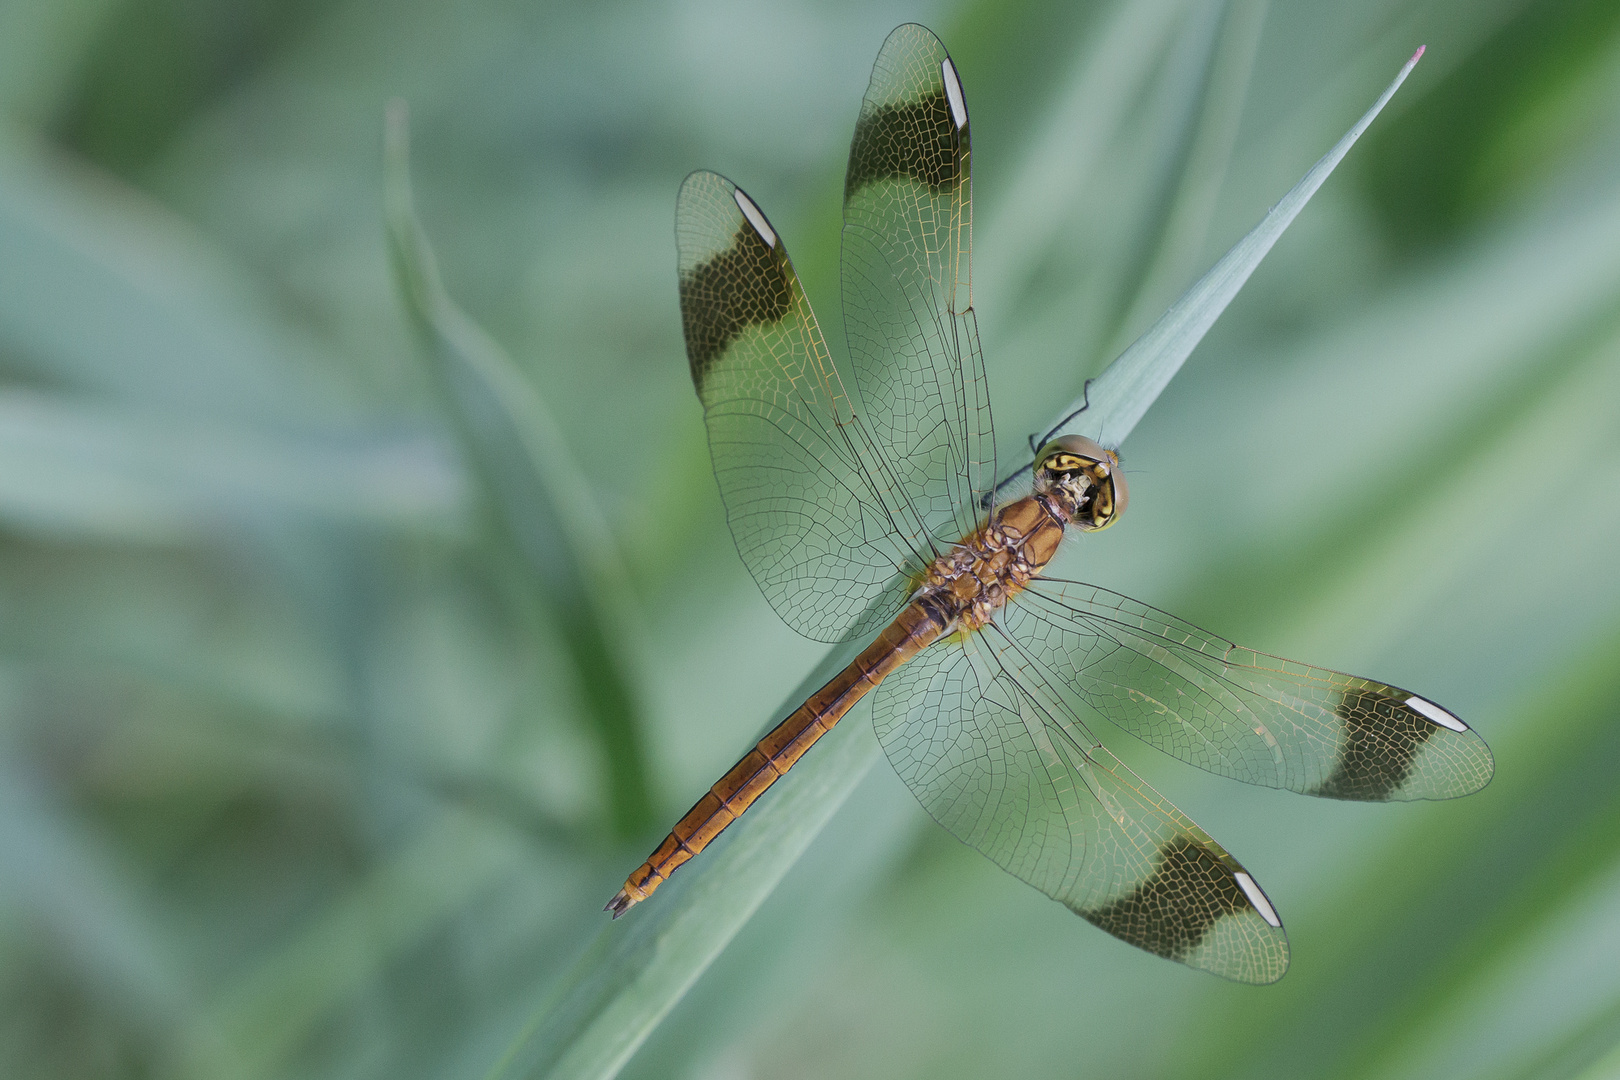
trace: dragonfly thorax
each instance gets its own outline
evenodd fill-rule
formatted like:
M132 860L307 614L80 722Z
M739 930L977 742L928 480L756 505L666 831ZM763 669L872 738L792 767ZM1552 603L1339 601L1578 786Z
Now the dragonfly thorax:
M1035 461L1033 494L998 509L988 521L930 564L918 591L956 631L976 632L1041 572L1054 555L1068 525L1092 532L1110 526L1122 514L1127 498L1125 482L1118 469L1118 455L1083 436L1064 436L1048 443Z
M985 523L932 562L918 591L954 630L971 632L979 629L1043 570L1054 555L1063 536L1066 519L1055 513L1050 500L1035 494L1002 507Z

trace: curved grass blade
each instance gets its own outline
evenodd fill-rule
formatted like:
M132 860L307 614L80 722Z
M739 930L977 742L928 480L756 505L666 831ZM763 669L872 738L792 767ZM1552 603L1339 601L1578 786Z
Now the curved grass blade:
M1178 27L1191 17L1189 4L1179 2L1117 4L1091 35L1061 80L1055 98L1031 136L1031 150L1025 154L1006 189L975 231L974 300L986 341L998 337L997 319L1009 317L1014 302L1038 263L1030 256L1049 242L1051 201L1055 193L1078 190L1097 169L1107 147L1131 121L1132 106L1151 78Z
M1077 432L1118 444L1131 430L1295 218L1401 86L1425 51L1421 47L1404 65L1388 88L1333 148L1318 161L1269 213L1097 378L1089 382L1085 394L1060 414L1043 440Z
M1174 292L1175 286L1195 272L1235 145L1270 0L1236 0L1222 11L1207 70L1201 82L1202 100L1198 121L1191 132L1183 166L1160 229L1154 239L1133 303L1119 314L1119 330L1142 325ZM1130 341L1122 336L1109 344L1120 349Z
M610 531L543 400L503 350L453 303L440 282L434 256L414 211L408 164L408 116L403 102L395 100L387 113L385 195L388 243L398 285L415 328L428 345L436 384L470 465L480 481L496 527L526 567L536 603L555 618L579 675L578 684L609 769L614 833L633 837L651 828L651 809L638 705L622 643L631 623L624 589L628 579Z
M822 740L822 748L805 758L688 870L663 887L657 899L629 919L605 927L488 1076L612 1077L616 1073L752 914L882 753L863 725L842 724ZM1249 235L1171 307L1164 317L1090 385L1090 401L1083 418L1066 415L1061 431L1104 429L1115 444L1134 427L1275 242L1401 84L1419 57L1414 56L1372 108ZM778 714L784 715L849 659L863 642L836 647Z

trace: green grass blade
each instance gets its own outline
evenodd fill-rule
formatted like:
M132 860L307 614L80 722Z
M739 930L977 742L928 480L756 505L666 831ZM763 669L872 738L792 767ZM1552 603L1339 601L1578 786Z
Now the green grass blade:
M1118 322L1122 332L1129 333L1146 322L1195 271L1235 145L1270 0L1234 0L1222 14L1209 71L1202 83L1202 104L1183 167L1133 303ZM1130 344L1123 335L1111 343L1110 352Z
M1147 84L1179 24L1190 16L1184 0L1156 0L1152 2L1118 4L1087 40L1030 140L1031 149L1018 165L1004 194L985 213L975 233L974 268L974 302L987 340L995 341L1037 265L1031 254L1051 243L1051 215L1054 199L1083 187L1118 134L1130 121L1132 105Z
M1100 375L1087 386L1087 393L1055 417L1050 436L1079 432L1117 444L1125 438L1284 232L1404 82L1422 54L1421 48L1403 67L1385 91L1352 128L1306 174L1265 217Z
M651 810L639 707L623 644L629 626L626 571L618 557L616 544L544 401L505 352L453 303L440 282L432 250L415 215L408 164L408 119L403 102L394 102L388 112L385 181L388 242L397 283L414 326L428 346L437 387L500 531L525 565L534 588L533 599L558 622L576 668L581 696L594 724L610 774L614 831L623 836L639 835L650 828Z

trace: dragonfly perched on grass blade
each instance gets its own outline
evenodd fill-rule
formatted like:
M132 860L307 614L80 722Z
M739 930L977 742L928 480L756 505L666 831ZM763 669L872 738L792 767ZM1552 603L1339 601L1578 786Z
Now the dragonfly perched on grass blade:
M1332 798L1368 801L1453 798L1483 788L1494 768L1486 743L1446 709L1407 690L1253 652L1114 592L1042 573L1067 537L1113 526L1128 505L1117 453L1077 434L1057 437L1039 449L1020 487L997 483L995 440L970 291L971 212L969 114L957 71L942 45L926 28L905 24L891 33L878 56L852 141L844 195L842 290L852 387L839 376L780 237L752 198L717 173L693 172L677 201L680 300L691 373L704 408L713 463L738 551L774 609L799 633L826 642L871 639L861 655L767 735L699 801L607 906L617 918L700 852L865 695L873 693L876 733L894 768L938 823L1012 873L1129 944L1241 982L1271 983L1287 970L1288 942L1273 904L1235 858L1109 752L1089 726L1094 713L1180 760L1240 781Z

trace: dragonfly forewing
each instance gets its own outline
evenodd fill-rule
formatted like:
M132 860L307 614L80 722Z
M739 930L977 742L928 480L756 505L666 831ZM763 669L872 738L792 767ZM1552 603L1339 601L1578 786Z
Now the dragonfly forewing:
M779 236L750 197L718 174L696 171L684 181L677 202L680 301L691 373L704 408L714 468L739 554L775 610L792 628L815 640L837 641L874 632L894 617L907 598L906 576L933 554L912 546L922 532L908 503L885 479L873 445L829 357L822 334Z
M1151 745L1200 768L1250 783L1336 799L1373 801L1453 798L1476 791L1488 784L1495 767L1486 743L1452 714L1407 690L1245 649L1161 611L1094 585L1042 578L1004 614L1002 625L1070 696Z
M953 63L939 39L920 25L906 24L891 33L878 56L852 139L845 184L842 277L844 323L854 376L865 417L884 456L930 532L948 542L971 531L981 515L979 496L995 485L995 454L988 393L971 301L971 153L967 104Z

